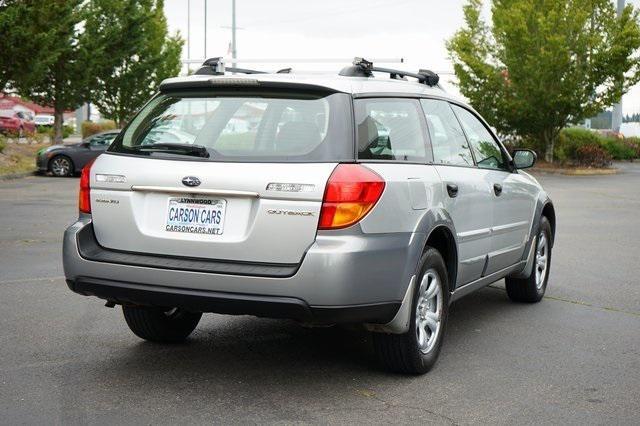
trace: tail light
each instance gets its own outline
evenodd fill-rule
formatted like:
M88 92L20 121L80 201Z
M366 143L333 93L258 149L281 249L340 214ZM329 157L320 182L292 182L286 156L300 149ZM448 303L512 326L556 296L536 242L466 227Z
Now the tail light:
M320 214L319 229L336 229L348 227L358 222L370 211L380 198L385 186L385 182L378 174L363 166L356 164L339 164L334 170L327 183Z
M79 212L91 214L90 187L90 177L91 167L95 159L93 159L84 166L81 173L79 195Z

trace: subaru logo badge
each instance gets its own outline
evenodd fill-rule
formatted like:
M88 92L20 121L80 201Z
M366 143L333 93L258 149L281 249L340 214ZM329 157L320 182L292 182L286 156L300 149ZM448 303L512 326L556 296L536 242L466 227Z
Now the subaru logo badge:
M182 179L182 183L186 186L193 187L198 186L202 183L201 182L197 177L191 176L187 176Z

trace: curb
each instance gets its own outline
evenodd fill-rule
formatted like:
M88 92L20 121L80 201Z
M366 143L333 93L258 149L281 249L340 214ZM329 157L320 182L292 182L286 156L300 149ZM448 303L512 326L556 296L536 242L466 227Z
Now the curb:
M13 180L35 175L35 171L28 171L30 172L15 173L3 175L0 175L0 181Z
M530 172L534 173L554 175L577 176L593 176L612 175L620 173L618 168L602 169L576 168L578 169L534 169Z

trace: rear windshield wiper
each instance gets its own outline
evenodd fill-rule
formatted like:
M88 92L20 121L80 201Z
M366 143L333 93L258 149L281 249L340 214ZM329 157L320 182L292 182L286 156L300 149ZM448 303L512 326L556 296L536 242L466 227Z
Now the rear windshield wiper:
M205 158L209 158L210 154L206 147L201 145L173 143L154 143L154 144L134 146L130 148L137 151L162 152L176 154L191 155Z

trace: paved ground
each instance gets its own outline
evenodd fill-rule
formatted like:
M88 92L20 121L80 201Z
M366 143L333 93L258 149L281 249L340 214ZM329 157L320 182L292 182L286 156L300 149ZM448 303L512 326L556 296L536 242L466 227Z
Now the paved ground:
M393 376L378 369L371 355L370 340L365 333L335 329L304 329L291 322L242 317L206 316L187 345L164 347L140 341L129 332L118 309L105 309L101 301L70 294L62 278L60 251L62 230L75 218L77 180L36 177L0 183L0 424L30 423L253 423L500 423L595 423L638 424L640 383L640 165L626 165L621 175L598 177L539 176L555 200L558 216L558 233L548 297L538 305L519 305L508 302L500 282L454 304L440 362L432 372L422 377Z

